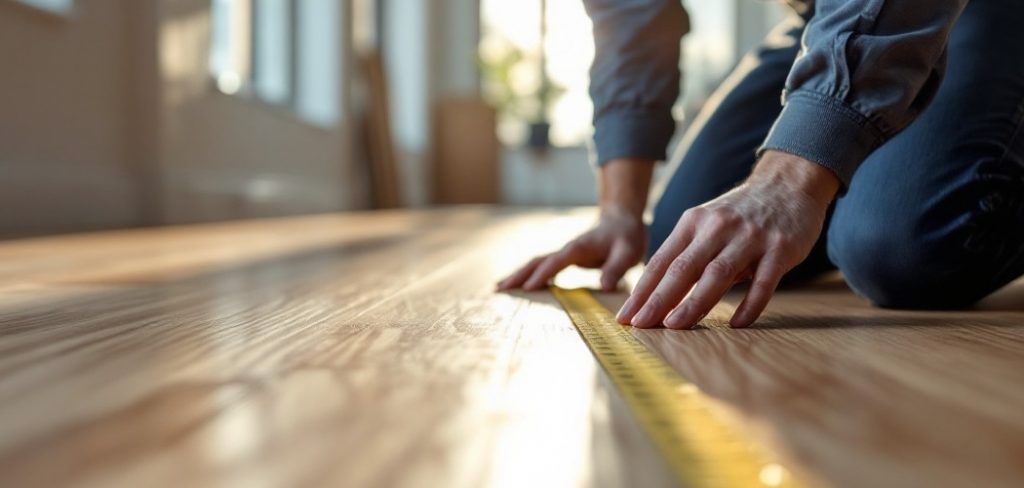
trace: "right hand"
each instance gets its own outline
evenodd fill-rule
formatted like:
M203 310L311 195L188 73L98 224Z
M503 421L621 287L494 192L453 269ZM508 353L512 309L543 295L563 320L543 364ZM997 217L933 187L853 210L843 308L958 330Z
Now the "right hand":
M502 291L519 288L529 291L535 291L547 286L549 281L562 270L572 265L588 268L598 268L602 269L601 286L604 291L613 291L625 273L642 259L647 243L647 232L641 217L635 212L629 210L611 207L602 209L597 225L570 242L559 251L534 258L515 272L498 283L497 290Z

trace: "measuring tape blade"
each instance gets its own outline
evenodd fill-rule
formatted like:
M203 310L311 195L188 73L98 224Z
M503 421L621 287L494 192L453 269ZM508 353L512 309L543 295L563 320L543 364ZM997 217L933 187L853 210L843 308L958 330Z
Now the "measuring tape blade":
M586 290L553 288L553 294L562 305L591 351L613 382L683 486L720 487L795 487L799 486L789 473L753 443L722 419L717 407L694 385L686 381L659 356L651 351L628 331L628 327L618 324L610 312Z

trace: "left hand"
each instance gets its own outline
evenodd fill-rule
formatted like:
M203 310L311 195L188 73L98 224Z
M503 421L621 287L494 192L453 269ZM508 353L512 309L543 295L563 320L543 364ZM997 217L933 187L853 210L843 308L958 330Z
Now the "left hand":
M632 294L619 311L617 318L620 323L646 329L662 323L669 328L677 329L694 327L736 282L753 278L749 290L730 321L732 327L746 327L753 323L765 308L783 275L806 258L822 231L828 207L839 189L839 179L826 168L807 160L778 151L767 151L750 177L739 187L705 204L686 211L673 231L648 263Z

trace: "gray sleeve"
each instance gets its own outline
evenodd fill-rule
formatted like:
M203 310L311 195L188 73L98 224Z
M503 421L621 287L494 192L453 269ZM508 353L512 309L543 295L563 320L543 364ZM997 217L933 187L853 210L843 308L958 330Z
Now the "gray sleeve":
M818 0L803 37L801 51L790 72L784 94L784 107L759 152L775 149L797 155L831 169L847 186L860 163L875 149L908 125L923 111L936 94L944 73L946 48L950 31L968 0Z
M679 94L680 78L679 66L681 37L689 30L689 20L680 0L585 0L586 9L593 22L596 54L591 70L590 92L594 105L594 136L598 165L615 158L630 157L653 160L665 160L668 143L676 127L671 110Z

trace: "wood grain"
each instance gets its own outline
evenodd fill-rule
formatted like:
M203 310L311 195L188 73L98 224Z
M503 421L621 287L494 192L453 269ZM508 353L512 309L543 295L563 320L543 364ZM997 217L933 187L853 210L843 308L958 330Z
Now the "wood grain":
M672 479L556 303L547 293L494 294L493 281L533 253L552 249L592 220L592 211L515 211L484 206L441 210L362 213L78 235L0 243L0 486L672 486ZM781 292L758 328L733 332L720 326L738 297L731 296L695 332L635 331L636 335L717 400L752 435L778 449L805 480L833 486L1017 486L1024 478L1024 316L1000 301L997 309L947 313L909 313L872 309L833 278L806 289ZM563 276L563 284L597 284L593 274ZM625 294L602 295L613 308Z

